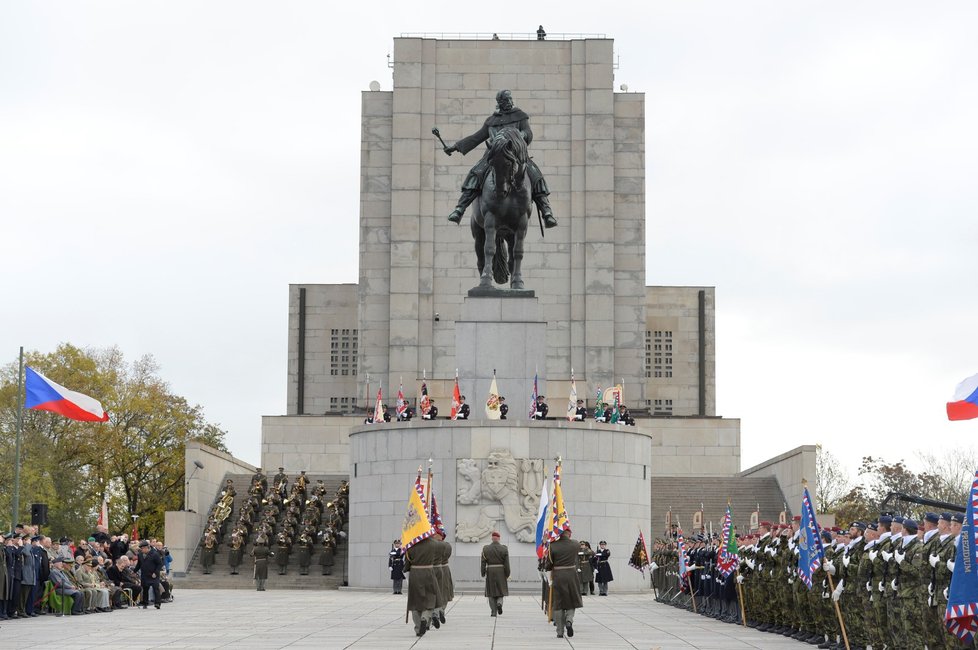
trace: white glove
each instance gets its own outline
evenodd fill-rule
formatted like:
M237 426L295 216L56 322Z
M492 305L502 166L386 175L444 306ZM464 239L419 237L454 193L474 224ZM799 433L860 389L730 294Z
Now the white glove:
M653 570L655 570L659 568L659 564L658 566L657 563L653 562L650 565L650 569Z
M836 572L836 569L832 563L826 560L823 560L823 569L827 574L835 576Z
M741 575L737 575L736 577L736 581L738 584L742 584L744 579L745 578Z
M843 563L844 567L848 568L850 564L850 558L848 555L844 555L843 558Z
M869 557L871 562L874 562L879 553L877 552L879 551L871 550L873 551L869 551Z
M843 591L844 581L845 580L841 580L833 592L832 597L833 601L838 602L840 598Z
M955 565L955 562L952 560L947 560L946 565L949 571L953 573Z
M878 585L878 591L881 593L883 593L885 589L882 581L880 581Z
M898 591L898 589L895 578L891 582L891 588L894 592Z
M934 586L932 582L928 584L928 594L932 596L934 593Z
M543 413L539 411L535 412L535 417L540 418L544 417L543 416Z
M796 546L793 551L794 555L797 556L800 554L800 550Z
M937 562L939 561L939 556L937 555L933 555L933 554L929 556L929 563L931 567L936 567Z
M900 553L899 551L895 551L895 554L894 554L897 565L901 565L905 558L905 553Z
M763 563L759 565L758 564L757 570L760 571L758 572L763 571L764 567Z
M752 570L756 569L755 568L755 561L752 559L747 559L746 562L747 566Z
M934 603L933 596L928 596L928 607L930 607L934 605Z
M788 580L788 584L791 585L794 583L794 579L793 578L789 578Z
M872 593L871 581L867 581L866 586L866 588L867 592Z
M945 588L943 591L943 595L945 600L948 600L949 596L948 595L948 588Z
M889 562L892 557L892 553L889 553L885 551L881 551L883 557L886 562Z

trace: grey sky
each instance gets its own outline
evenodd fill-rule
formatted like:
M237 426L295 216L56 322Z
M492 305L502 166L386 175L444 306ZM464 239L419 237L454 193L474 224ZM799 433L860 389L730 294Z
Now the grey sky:
M742 419L744 467L799 444L820 441L852 467L864 453L911 459L917 449L972 445L978 424L945 422L943 407L956 382L978 371L978 300L972 287L978 240L978 46L975 4L675 2L541 3L526 11L528 19L494 19L452 3L357 3L344 9L321 2L23 2L0 9L0 338L11 361L19 345L48 351L64 340L82 346L119 346L129 357L152 353L173 387L229 430L231 451L247 460L259 460L260 415L284 413L288 282L356 282L360 94L373 79L390 89L386 55L401 32L532 32L540 22L551 33L603 33L613 38L620 63L615 82L647 94L648 284L704 284L717 286L718 412Z

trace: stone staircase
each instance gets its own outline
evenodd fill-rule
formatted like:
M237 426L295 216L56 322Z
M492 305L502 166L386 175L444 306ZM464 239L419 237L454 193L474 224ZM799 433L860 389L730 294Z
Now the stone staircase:
M704 524L708 531L712 521L714 534L719 534L720 527L729 499L734 525L740 533L749 530L750 515L760 504L760 519L777 523L779 514L784 508L785 498L775 477L654 477L651 482L652 538L664 535L666 515L671 506L674 523L677 519L688 537L692 532L692 515L703 504ZM788 517L792 515L791 504L788 504Z
M200 564L200 545L196 550L183 577L174 577L175 587L189 589L254 589L252 549L253 534L245 548L242 564L238 568L238 575L231 575L228 563L228 543L220 544L210 574L203 575ZM348 542L344 541L337 546L331 576L321 576L320 551L318 546L314 549L308 575L300 575L296 552L290 554L286 575L279 575L279 568L274 559L269 558L268 577L265 589L336 589L343 585L345 569L347 565ZM236 491L230 520L235 520L246 497L251 474L227 474L224 479L232 479ZM323 479L327 492L326 501L331 501L342 481L350 478L344 475L321 475L307 474L310 480L310 486L315 486L318 479ZM290 473L290 486L295 475ZM271 489L272 477L268 476ZM220 497L217 493L214 502Z

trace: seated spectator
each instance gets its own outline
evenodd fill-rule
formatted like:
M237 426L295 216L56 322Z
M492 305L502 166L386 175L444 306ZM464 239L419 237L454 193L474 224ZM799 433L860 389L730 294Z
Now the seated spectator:
M118 588L123 597L121 607L125 608L127 603L131 603L135 602L136 595L140 590L139 578L129 568L129 561L127 557L123 556L116 560L116 562L106 568L106 575L111 582Z
M72 614L82 614L84 605L84 597L82 592L77 589L66 573L65 558L60 556L56 556L51 567L49 579L52 583L56 594L61 597L69 597L73 598L72 608L71 610ZM55 612L56 616L62 616L62 611Z

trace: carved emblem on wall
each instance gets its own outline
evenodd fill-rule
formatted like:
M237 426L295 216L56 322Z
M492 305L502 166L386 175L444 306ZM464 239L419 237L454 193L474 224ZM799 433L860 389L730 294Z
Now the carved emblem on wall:
M544 459L515 459L510 450L492 449L487 459L458 459L457 464L457 504L458 522L456 528L456 540L460 542L476 543L488 538L493 529L504 526L520 542L534 543L536 519L544 473Z

